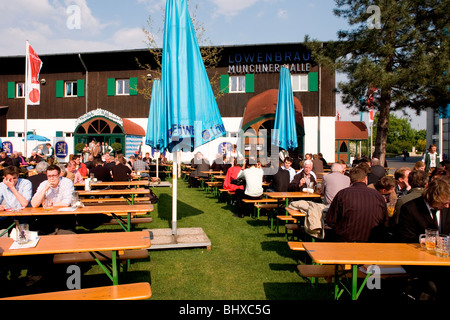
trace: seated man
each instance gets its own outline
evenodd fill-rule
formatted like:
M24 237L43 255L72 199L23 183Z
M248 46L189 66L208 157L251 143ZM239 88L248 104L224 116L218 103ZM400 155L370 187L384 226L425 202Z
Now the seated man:
M43 202L45 197L46 198L53 200L53 206L58 207L67 207L71 205L71 201L74 188L72 181L70 179L60 176L61 168L56 165L52 165L47 168L47 180L42 182L39 186L35 194L31 200L31 205L34 207L39 207ZM69 230L73 232L75 230L76 224L75 215L64 215L58 216L57 213L52 216L45 216L39 217L38 221L40 234L47 234L54 233L58 229Z
M410 201L401 206L397 225L394 233L395 237L399 242L414 243L418 243L419 239L419 235L424 233L427 228L437 229L442 234L450 234L450 181L448 177L440 177L430 181L421 196ZM437 267L404 266L405 270L419 279L418 286L420 294L419 299L426 299L447 301L450 297L448 289L450 285L450 277L447 268Z
M398 169L394 172L394 177L397 183L396 186L395 190L399 198L407 193L411 188L409 184L408 183L408 176L411 171L411 169L407 167L402 167Z
M351 186L340 191L336 194L329 208L325 218L326 224L334 230L335 234L335 239L328 239L345 242L382 242L386 241L388 223L389 219L385 199L378 191L367 187L367 173L363 168L355 167L350 172Z
M36 166L36 170L37 174L28 177L28 179L32 184L32 195L36 194L37 189L41 182L42 182L48 179L47 178L46 172L48 167L48 163L44 161L40 161Z
M140 155L138 155L136 160L133 162L132 169L136 172L138 172L139 170L141 178L149 178L150 176L148 172L141 172L144 171L149 171L150 169L147 163L142 160L142 156Z
M302 191L304 187L305 188L310 188L312 182L313 187L313 189L316 183L316 176L313 171L312 173L313 165L312 160L305 160L303 165L303 169L298 173L295 175L293 179L289 185L289 191Z
M4 174L4 178L2 183L0 183L0 211L10 208L20 208L27 207L31 199L32 193L32 187L31 182L25 179L19 178L19 169L15 166L8 166L3 170ZM6 228L15 220L11 217L1 217L0 220L1 228Z
M344 174L345 172L345 166L339 163L333 163L331 167L331 173L324 176L323 179L321 193L324 197L324 205L329 206L337 193L341 190L350 186L350 178Z
M380 165L380 160L377 158L372 158L370 172L368 175L368 184L374 184L380 179L386 175L386 171L384 167Z
M295 174L296 176L296 172L295 170L292 166L292 162L293 162L291 157L286 157L283 164L280 168L289 172L289 183L291 183L294 178Z
M424 189L427 185L429 180L428 173L424 171L419 170L417 171L411 171L408 177L408 182L411 188L407 194L403 196L397 201L392 219L391 220L391 224L395 225L398 224L398 218L400 211L401 206L406 203L416 198L421 197Z
M375 189L381 193L385 199L386 203L387 204L388 204L394 208L396 204L397 200L397 196L395 190L395 185L396 185L395 181L392 177L386 176L378 180L376 183L368 185L369 188L371 188Z
M240 172L237 177L237 179L243 178L246 181L245 190L237 189L235 192L236 203L237 205L238 217L243 218L247 211L242 200L245 199L261 199L263 195L263 185L262 187L264 172L259 161L256 164L254 159L250 159L245 161L241 171Z

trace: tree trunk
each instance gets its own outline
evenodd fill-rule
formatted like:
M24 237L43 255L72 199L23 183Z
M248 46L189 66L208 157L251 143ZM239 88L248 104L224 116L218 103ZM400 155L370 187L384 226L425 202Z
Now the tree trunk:
M391 99L391 88L387 88L382 90L380 99L379 116L377 124L377 133L375 145L375 150L373 156L374 157L379 159L382 166L385 161L386 152L386 148L389 126L389 119Z

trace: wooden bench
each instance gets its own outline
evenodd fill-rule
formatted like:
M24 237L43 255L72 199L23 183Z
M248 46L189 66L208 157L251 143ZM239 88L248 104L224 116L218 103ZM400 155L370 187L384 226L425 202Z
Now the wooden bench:
M83 252L81 253L67 253L55 254L53 258L53 264L70 264L91 262L95 262L94 257L88 252ZM138 249L136 250L126 250L121 253L119 252L118 260L123 262L129 260L144 259L148 258L148 249ZM108 251L106 252L96 252L92 254L100 261L107 261L111 259L112 253Z
M233 196L235 192L227 190L222 188L223 189L218 189L219 194L218 194L219 196L224 195L226 196L226 200L225 201L226 203L231 205L232 203L232 196Z
M303 242L299 241L288 241L288 245L291 250L296 251L306 251L303 245Z
M256 216L259 221L260 215L260 211L261 209L265 209L269 210L272 209L277 208L277 199L267 198L263 199L242 199L243 202L249 204L254 204L254 212L256 211L255 217ZM271 229L273 228L273 220L272 218Z
M276 216L277 220L277 224L276 229L277 227L277 233L279 233L279 223L280 221L284 221L286 226L286 222L292 222L292 224L297 224L297 219L289 215L278 215Z
M109 286L92 288L72 290L34 294L2 298L1 300L140 300L149 299L152 295L150 284L147 282L139 282L141 283L123 284L113 286Z
M85 198L81 199L82 203L88 203L86 204L93 203L114 202L125 202L128 200L125 198L121 198L123 197L117 198ZM136 202L150 201L150 197L135 197L134 200Z
M297 268L301 275L306 278L324 278L328 282L332 282L334 278L335 274L335 265L320 265L314 264L316 265L298 265ZM381 274L380 277L382 279L391 278L406 277L406 278L411 276L407 273L394 273L390 274ZM367 274L358 268L357 273L357 278L366 278ZM343 265L341 271L347 270L351 270L351 265ZM347 278L351 278L351 272L347 272L342 276ZM384 266L378 266L382 268ZM395 267L394 265L389 267Z
M134 225L139 224L150 223L152 222L152 218L147 218L141 217L143 218L132 218L130 219L130 223ZM105 225L119 225L119 222L115 219L111 219L111 221L102 224Z
M223 186L223 182L219 181L208 181L206 182L207 186L206 191L210 191L209 190L211 187L213 190L213 194L216 195L218 194L218 189Z

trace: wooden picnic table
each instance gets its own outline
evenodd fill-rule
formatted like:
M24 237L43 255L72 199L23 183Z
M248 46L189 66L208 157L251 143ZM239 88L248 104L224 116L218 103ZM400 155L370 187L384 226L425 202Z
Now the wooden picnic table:
M150 239L150 235L148 231L137 231L133 232L90 233L82 234L46 235L41 236L36 246L32 248L9 249L14 242L12 238L6 237L0 238L0 256L3 257L51 254L92 252L105 251L112 252L111 260L112 264L111 271L104 267L98 259L97 262L102 268L115 285L119 285L119 269L117 256L119 251L149 248L151 244Z
M222 174L222 171L219 171L210 170L206 171L201 171L201 173L204 173L209 175L210 179L210 181L214 181L215 176L213 175L217 175Z
M140 204L138 205L100 205L86 206L70 211L69 207L53 207L51 211L46 211L41 207L27 207L20 210L19 212L5 211L0 212L0 217L11 217L34 216L59 215L74 215L97 214L104 214L111 215L125 231L131 231L131 218L135 215L143 215L153 211L154 208L152 204ZM12 224L3 232L0 235L1 236L9 230L15 224ZM121 219L120 216L126 216L127 220L126 222ZM68 211L59 211L60 209Z
M450 266L450 258L442 258L429 251L422 249L419 244L397 243L339 243L317 242L304 242L303 245L309 255L315 263L322 264L330 264L335 266L337 273L339 265L351 265L352 279L352 285L351 292L352 300L356 300L365 283L365 280L358 291L357 284L357 275L358 265L406 265L429 266ZM337 287L339 280L335 278L335 284Z
M77 191L79 195L79 196L83 197L96 196L124 196L124 198L128 202L131 204L135 204L135 199L137 195L147 195L151 194L149 189L141 188L134 188L132 189L104 189L87 191L83 190ZM130 196L131 200L129 200L125 196Z
M103 187L122 186L135 186L133 187L142 186L148 186L150 181L146 180L134 180L132 181L99 181L92 183L91 184L91 188L98 187ZM74 187L83 187L84 189L84 183L76 183L75 182Z
M289 203L289 199L296 198L314 199L321 198L321 195L316 193L310 193L298 191L299 192L264 192L264 196L265 195L272 198L279 199L285 199L286 201L286 207L288 207Z

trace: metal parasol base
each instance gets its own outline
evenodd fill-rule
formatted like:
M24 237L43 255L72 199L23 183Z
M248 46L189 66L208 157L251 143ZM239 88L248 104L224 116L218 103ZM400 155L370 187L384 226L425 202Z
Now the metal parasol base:
M205 247L209 250L211 249L211 243L208 237L204 232L202 228L181 228L177 229L177 234L175 235L172 234L172 229L167 228L165 229L146 229L150 234L151 245L147 250L166 249L178 249L182 248Z

